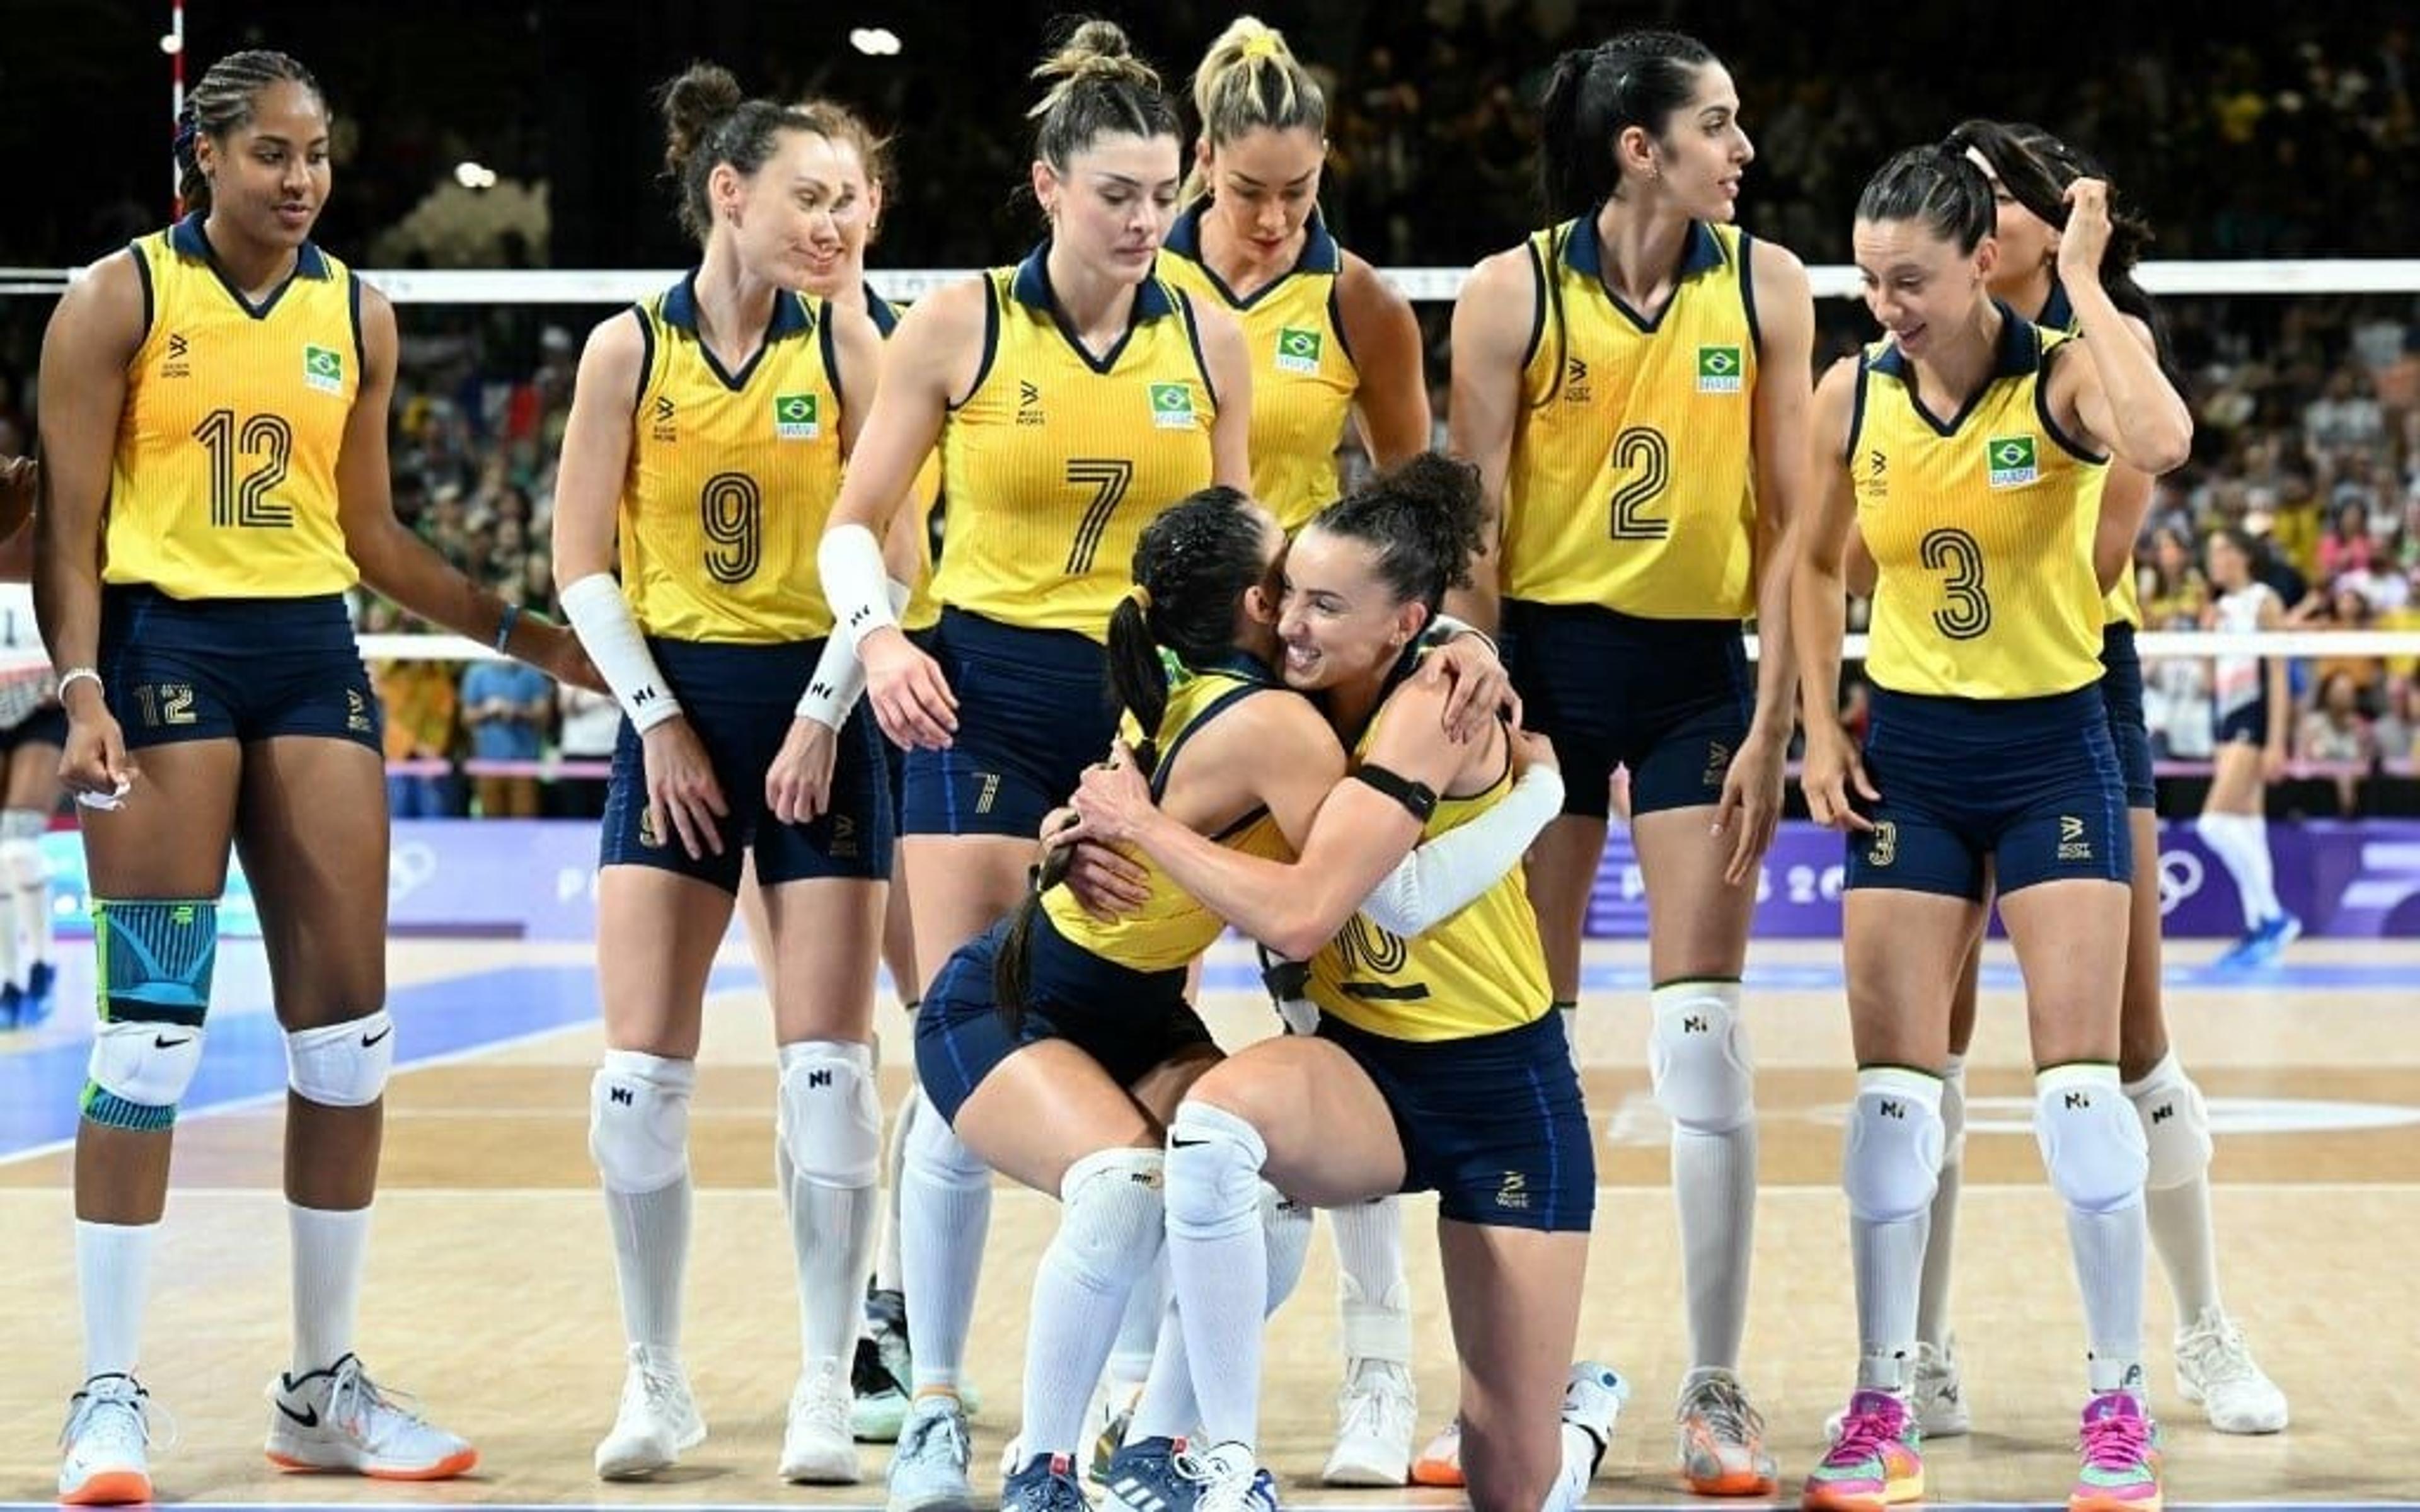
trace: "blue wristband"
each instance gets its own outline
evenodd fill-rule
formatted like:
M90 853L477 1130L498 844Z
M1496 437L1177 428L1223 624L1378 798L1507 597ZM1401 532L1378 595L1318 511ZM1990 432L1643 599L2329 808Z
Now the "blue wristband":
M503 609L499 627L493 641L493 649L501 654L506 651L510 637L522 613L520 606L507 602Z

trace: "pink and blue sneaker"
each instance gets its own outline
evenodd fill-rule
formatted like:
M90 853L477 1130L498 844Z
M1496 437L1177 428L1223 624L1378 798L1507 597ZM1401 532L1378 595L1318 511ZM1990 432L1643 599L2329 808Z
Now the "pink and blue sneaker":
M2068 1504L2071 1512L2162 1512L2162 1448L2158 1428L2136 1396L2128 1391L2116 1391L2095 1395L2084 1410L2080 1433L2081 1467Z
M1924 1472L1918 1450L1921 1433L1900 1396L1883 1390L1856 1391L1841 1419L1838 1438L1808 1477L1800 1503L1807 1512L1873 1512L1885 1506L1919 1500L1924 1492Z

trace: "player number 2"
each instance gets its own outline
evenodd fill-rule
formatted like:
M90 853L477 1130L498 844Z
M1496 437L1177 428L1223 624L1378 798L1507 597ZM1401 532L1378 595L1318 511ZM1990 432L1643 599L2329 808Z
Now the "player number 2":
M1610 538L1630 541L1664 540L1669 535L1670 520L1648 515L1647 508L1665 491L1670 477L1669 443L1661 432L1647 426L1632 426L1619 433L1611 454L1614 468L1626 471L1637 468L1637 473L1613 493L1611 501Z

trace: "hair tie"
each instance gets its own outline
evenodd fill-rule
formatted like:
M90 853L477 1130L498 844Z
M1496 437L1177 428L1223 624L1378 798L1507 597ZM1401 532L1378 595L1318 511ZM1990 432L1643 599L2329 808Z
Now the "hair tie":
M1264 30L1249 36L1243 42L1242 56L1247 60L1277 57L1280 50L1280 38L1274 30Z
M1130 586L1126 595L1127 599L1135 604L1139 610L1147 614L1154 604L1148 588L1139 582Z

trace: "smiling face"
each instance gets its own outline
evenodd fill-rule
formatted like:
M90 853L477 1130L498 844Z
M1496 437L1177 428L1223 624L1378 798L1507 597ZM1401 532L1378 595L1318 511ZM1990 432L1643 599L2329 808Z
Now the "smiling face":
M265 84L251 96L251 118L221 134L203 133L194 144L195 162L209 180L212 225L225 227L248 239L275 246L298 247L308 238L330 192L329 125L325 105L314 89L289 79Z
M1063 173L1043 161L1032 163L1032 191L1051 221L1055 240L1080 263L1117 282L1139 284L1150 275L1160 245L1174 216L1180 180L1181 147L1173 135L1142 136L1125 132L1104 133L1070 156Z
M1306 127L1279 130L1260 126L1215 147L1205 141L1198 150L1198 160L1215 196L1205 213L1259 257L1275 258L1294 245L1316 207L1326 146L1317 132Z
M1280 671L1287 686L1301 690L1330 688L1384 678L1405 645L1428 621L1425 606L1398 599L1379 570L1379 552L1370 542L1320 530L1315 524L1299 533L1282 564L1282 612L1277 631L1284 645Z
M800 134L811 147L798 166L799 177L793 185L793 196L810 217L806 290L825 299L852 292L862 279L865 250L881 210L881 186L871 179L857 146L843 138Z
M814 131L784 129L774 135L774 150L749 175L728 162L717 164L708 180L708 195L716 209L716 228L734 236L740 264L751 277L785 287L822 291L818 284L834 285L856 267L851 254L861 255L864 234L861 166L853 186L849 177L857 158L852 148Z
M1853 249L1865 301L1870 312L1902 351L1913 357L1926 354L1941 335L1972 326L1997 262L1997 243L1986 237L1972 254L1962 254L1954 241L1935 232L1920 219L1903 218L1882 221L1857 220L1853 230Z

